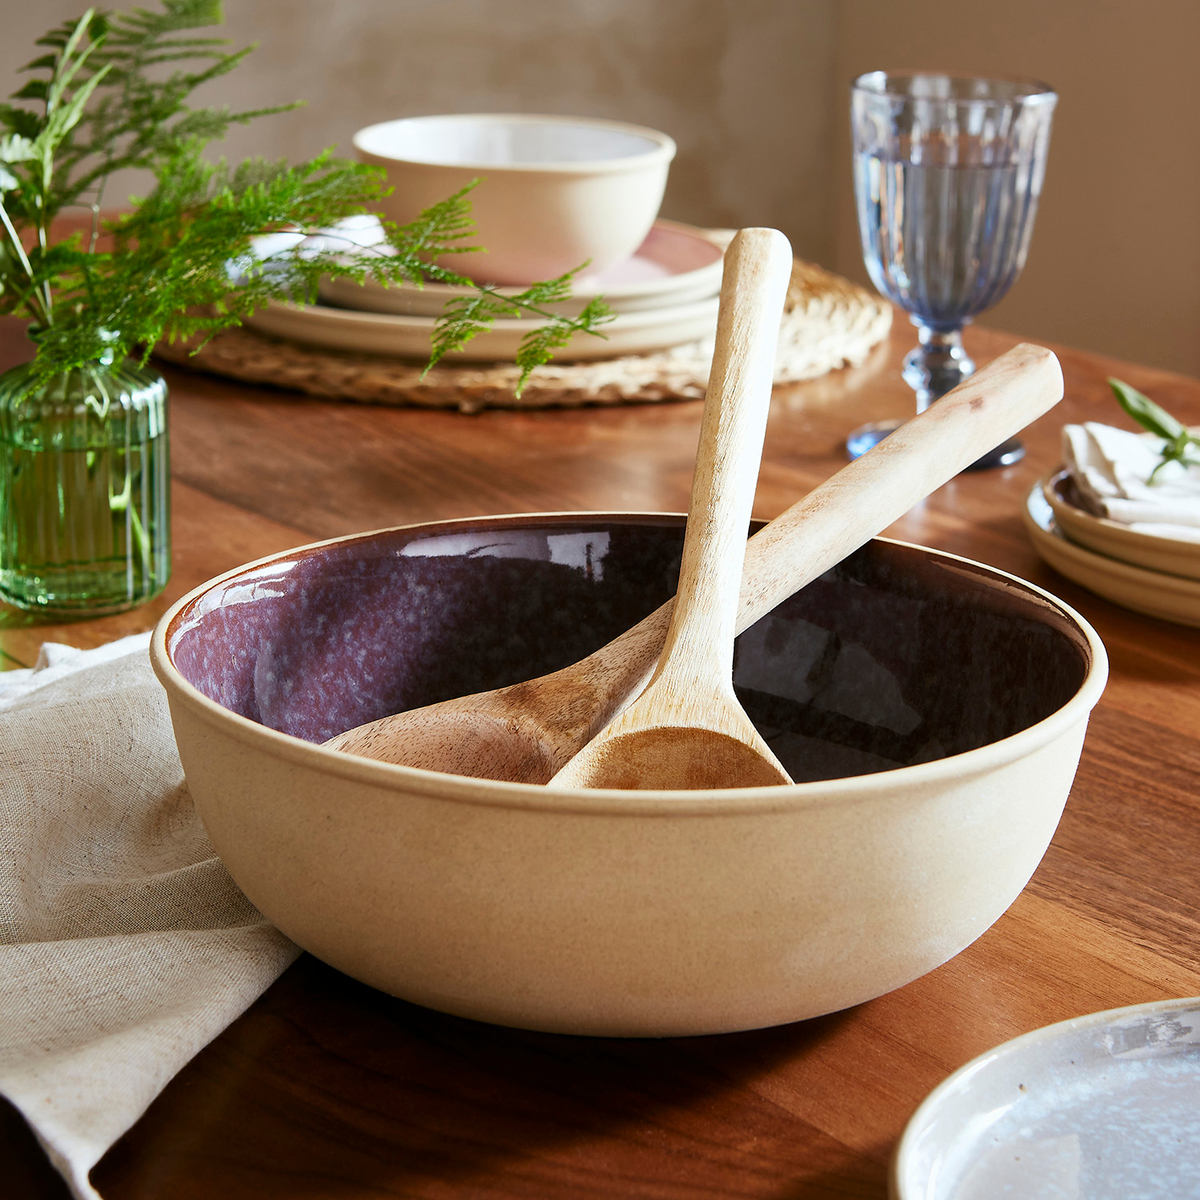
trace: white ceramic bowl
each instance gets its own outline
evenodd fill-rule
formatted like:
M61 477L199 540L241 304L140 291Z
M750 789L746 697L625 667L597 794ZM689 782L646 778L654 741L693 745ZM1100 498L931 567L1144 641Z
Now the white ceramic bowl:
M876 539L739 637L734 680L746 709L799 784L708 792L574 791L459 777L350 757L318 744L343 729L383 714L536 676L581 658L667 598L677 576L683 519L649 514L555 514L463 520L346 538L290 552L229 573L186 596L159 622L152 645L192 795L217 852L250 899L298 944L350 975L421 1005L506 1025L614 1037L704 1034L783 1023L847 1007L901 986L952 957L986 930L1020 893L1049 844L1071 785L1089 713L1104 687L1107 657L1093 630L1059 600L1021 580L953 556Z
M590 271L599 271L633 254L649 232L660 206L675 143L668 135L637 126L583 117L494 114L463 114L406 118L359 129L352 139L360 160L384 167L393 192L380 204L384 215L403 225L477 178L480 182L470 194L477 235L473 242L486 248L487 254L445 255L438 263L483 283L520 284L556 277L590 260Z

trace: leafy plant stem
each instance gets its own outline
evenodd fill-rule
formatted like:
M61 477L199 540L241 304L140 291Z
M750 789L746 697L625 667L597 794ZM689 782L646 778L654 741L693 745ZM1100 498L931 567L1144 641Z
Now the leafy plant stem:
M103 185L98 190L97 195L90 206L91 210L91 228L88 249L89 254L94 253L99 239L100 231L100 220Z
M51 323L51 309L49 304L38 292L38 280L21 240L3 203L0 200L0 220L3 224L8 237L12 252L23 267L31 287L30 297L36 299L37 305L33 315L44 324Z

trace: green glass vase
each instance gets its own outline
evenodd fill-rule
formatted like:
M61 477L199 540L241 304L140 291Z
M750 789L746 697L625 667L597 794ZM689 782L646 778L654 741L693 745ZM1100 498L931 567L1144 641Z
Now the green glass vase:
M165 382L156 372L108 360L38 381L28 363L0 374L0 599L22 609L61 615L88 616L118 612L146 602L165 588L170 572L169 457Z

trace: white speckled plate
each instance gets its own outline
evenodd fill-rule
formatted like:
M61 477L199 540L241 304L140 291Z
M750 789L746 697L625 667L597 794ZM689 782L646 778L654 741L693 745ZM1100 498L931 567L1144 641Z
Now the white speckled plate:
M1200 581L1132 565L1093 551L1070 541L1062 531L1039 483L1031 491L1022 512L1025 527L1037 551L1048 564L1072 581L1121 606L1156 617L1191 626L1200 626Z
M1134 1006L1083 1016L1018 1037L968 1063L934 1090L913 1115L896 1149L891 1180L892 1200L1179 1200L1200 1195L1200 1001L1200 997Z

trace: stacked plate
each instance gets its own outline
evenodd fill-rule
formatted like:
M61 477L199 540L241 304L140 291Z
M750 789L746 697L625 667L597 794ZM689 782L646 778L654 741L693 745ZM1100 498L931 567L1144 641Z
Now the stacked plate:
M1197 1195L1200 1136L1200 998L1186 998L1094 1013L1033 1031L993 1049L961 1068L935 1089L914 1114L899 1143L892 1163L891 1193L894 1200L1114 1200L1176 1200Z
M1039 553L1048 563L1066 577L1101 596L1130 609L1191 626L1200 626L1200 541L1149 534L1111 520L1095 516L1081 506L1068 472L1061 470L1036 484L1029 494L1023 515L1026 527Z
M554 355L557 361L582 361L648 353L714 337L724 254L721 245L697 228L659 219L634 257L591 276L576 279L571 300L557 307L559 312L576 313L592 298L601 294L617 316L601 330L604 336L578 335ZM328 348L414 358L428 358L433 328L447 301L471 290L442 284L387 287L371 280L362 285L344 280L328 280L321 286L320 303L308 307L276 302L256 313L246 323L264 333ZM480 361L512 361L525 335L544 324L543 318L498 319L452 358ZM502 288L501 294L516 294L520 288ZM480 254L480 270L486 265L486 255Z

